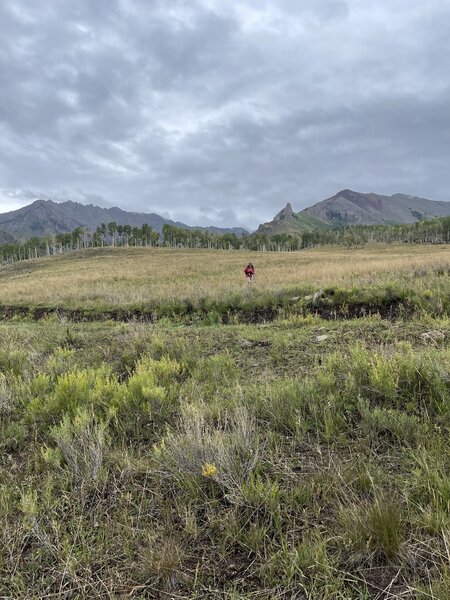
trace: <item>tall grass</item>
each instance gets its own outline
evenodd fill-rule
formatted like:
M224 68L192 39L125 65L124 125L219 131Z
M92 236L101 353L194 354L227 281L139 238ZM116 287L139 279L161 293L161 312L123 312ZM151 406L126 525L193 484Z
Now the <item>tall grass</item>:
M395 292L402 280L405 288L427 291L432 295L447 282L450 265L447 248L443 246L403 246L353 250L323 248L290 253L260 253L252 257L246 252L232 251L183 250L160 248L113 248L84 251L68 256L44 258L24 264L11 265L0 270L0 291L3 305L13 305L100 309L167 306L166 314L170 315L170 308L179 304L210 311L211 305L219 303L225 313L227 306L236 307L247 304L250 296L254 306L274 303L281 296L304 294L331 286L356 290L367 287L392 285ZM246 283L243 268L250 258L256 266L257 279L251 290Z

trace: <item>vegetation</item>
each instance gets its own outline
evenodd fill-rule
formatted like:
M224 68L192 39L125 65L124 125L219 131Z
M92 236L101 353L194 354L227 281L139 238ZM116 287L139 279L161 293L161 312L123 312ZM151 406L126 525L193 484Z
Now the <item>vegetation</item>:
M262 254L256 264L258 280L253 288L241 282L245 253L155 248L105 248L11 265L1 270L2 301L30 306L48 302L72 307L136 306L135 288L146 292L153 307L191 305L191 317L168 311L154 322L100 320L81 324L56 311L35 322L19 312L0 327L0 596L12 600L55 598L133 598L238 599L306 598L311 600L405 598L446 600L450 593L448 546L450 542L450 376L448 266L445 249L433 245L354 250L317 249L300 253ZM382 307L399 298L403 308L385 320L383 312L352 320L351 305ZM276 298L279 305L272 317L248 325L230 317L232 306L262 314ZM329 308L340 301L342 319L324 319L314 313ZM322 285L324 291L315 298L292 300L293 289L308 293ZM97 277L104 281L100 297L88 297ZM220 324L220 315L229 314L227 326Z
M445 600L449 592L447 547L450 531L448 466L450 457L447 441L450 423L450 353L446 344L450 331L449 319L391 323L376 318L326 323L312 317L279 321L270 327L240 326L181 329L138 324L5 323L1 327L0 588L6 598L164 598L265 598L284 597L331 598L431 597ZM423 335L431 330L443 334L430 339Z
M40 257L62 254L76 250L109 246L134 247L162 247L200 249L290 252L308 248L328 246L338 246L359 247L368 245L409 243L420 244L446 244L450 242L450 217L438 218L409 224L368 226L360 225L333 228L319 223L320 219L306 213L301 215L306 229L300 233L289 231L289 220L286 221L286 231L272 235L264 232L257 232L251 235L238 236L234 233L215 234L207 229L187 229L168 224L164 225L161 235L148 224L138 227L127 225L118 225L114 222L100 224L94 233L86 228L78 227L71 232L32 238L23 242L0 244L0 265L9 264ZM293 215L293 220L297 219L298 215Z
M186 323L202 321L217 322L271 320L277 316L320 312L332 316L336 312L343 317L364 311L385 313L389 309L426 312L435 316L447 314L449 307L449 282L450 262L446 246L407 246L369 247L362 249L339 249L321 248L294 253L261 253L257 255L239 252L153 248L107 248L91 249L61 256L35 260L7 266L0 271L0 290L4 314L12 316L29 309L43 316L50 310L58 310L62 316L65 310L78 311L79 318L84 314L93 318L103 314L112 318L147 316L150 320L173 319ZM256 265L256 280L251 288L245 281L243 269L249 259Z

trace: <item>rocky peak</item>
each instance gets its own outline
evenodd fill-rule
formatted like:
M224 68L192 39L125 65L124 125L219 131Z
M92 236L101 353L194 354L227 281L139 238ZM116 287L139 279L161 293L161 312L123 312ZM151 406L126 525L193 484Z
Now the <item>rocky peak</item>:
M350 201L360 197L364 195L362 194L349 189L344 189L339 192L334 196L337 197L342 197Z
M34 207L42 207L47 205L47 201L43 199L37 199L29 206Z
M293 216L294 213L291 204L288 202L284 208L274 217L274 221L280 221L278 220L286 219Z

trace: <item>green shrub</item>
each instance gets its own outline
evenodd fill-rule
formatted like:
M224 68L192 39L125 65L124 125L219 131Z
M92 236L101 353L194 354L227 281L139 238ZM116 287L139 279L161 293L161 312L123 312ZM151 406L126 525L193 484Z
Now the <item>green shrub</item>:
M23 448L27 433L27 427L23 422L15 420L9 417L0 417L0 447L1 451L6 453L15 452Z
M249 479L241 484L241 491L243 502L248 513L250 514L249 518L253 523L255 519L269 526L273 527L275 531L280 531L282 522L281 497L281 492L279 483L268 478L264 478L257 474L252 474Z
M11 516L15 509L16 509L17 499L16 497L17 491L12 485L0 484L0 522Z
M51 436L57 445L65 462L66 467L77 483L85 488L95 487L104 475L104 453L106 446L106 429L105 424L97 420L93 413L84 409L79 409L73 418L68 414L64 415L61 423L51 429Z
M258 462L260 443L255 421L243 406L230 414L224 414L219 422L213 426L206 421L200 406L189 405L181 409L181 415L177 430L168 432L161 446L155 449L162 471L183 485L191 485L194 481L198 486L210 481L216 484L229 501L238 504L245 502L241 486L248 481Z
M29 367L29 354L23 350L9 350L7 349L0 351L0 372L7 373L16 376L25 375Z
M74 417L79 408L88 408L94 410L97 415L108 415L113 399L120 389L120 385L107 366L97 369L89 369L70 372L57 377L53 387L48 376L39 376L32 382L31 389L32 395L27 406L27 412L30 417L37 420L55 422L66 414Z
M330 377L334 377L334 385L350 410L354 412L361 397L373 405L380 405L384 408L393 408L422 416L428 414L447 414L450 409L450 397L447 370L450 363L448 354L416 353L406 346L404 351L387 356L371 352L360 346L356 346L351 351L349 356L339 352L328 357L324 364L324 370Z
M130 376L127 382L121 385L111 400L110 415L114 417L114 422L117 428L127 434L132 434L139 436L151 434L151 430L146 433L146 428L151 425L153 429L161 427L171 417L178 405L180 382L182 367L178 362L165 357L158 361L150 358L144 358L138 363L135 373Z
M59 376L69 371L72 371L76 365L75 364L76 353L73 349L69 349L64 347L58 347L48 359L46 367L49 372L55 376Z

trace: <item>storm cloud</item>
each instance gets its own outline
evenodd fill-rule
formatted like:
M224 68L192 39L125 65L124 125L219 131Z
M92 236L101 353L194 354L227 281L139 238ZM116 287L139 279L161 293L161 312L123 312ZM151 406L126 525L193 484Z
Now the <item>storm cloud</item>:
M390 194L400 192L450 201L449 171L450 143L450 4L437 0L380 0L374 4L355 0L91 0L40 2L33 0L3 0L0 5L0 212L19 207L39 197L83 202L160 214L192 224L241 225L253 229L270 218L289 200L297 211L344 188Z

